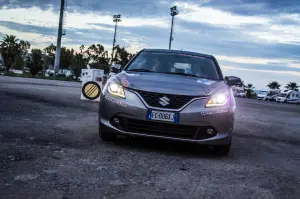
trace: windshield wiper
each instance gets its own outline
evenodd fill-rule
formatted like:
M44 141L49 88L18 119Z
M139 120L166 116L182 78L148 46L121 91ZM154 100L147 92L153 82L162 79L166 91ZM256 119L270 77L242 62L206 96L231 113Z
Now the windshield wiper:
M198 77L199 79L199 76L191 74L186 73L182 73L170 72L165 72L165 74L169 74L180 75L185 76Z
M147 69L130 69L132 70L128 70L126 71L140 72L154 72L156 71L152 71Z

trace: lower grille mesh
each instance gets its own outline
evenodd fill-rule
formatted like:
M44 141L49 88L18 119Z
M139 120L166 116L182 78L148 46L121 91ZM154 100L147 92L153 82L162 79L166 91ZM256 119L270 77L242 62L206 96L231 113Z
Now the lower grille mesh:
M141 134L150 135L169 137L176 138L199 140L209 138L214 136L217 134L211 135L207 135L206 130L207 128L211 128L213 127L195 126L183 125L153 121L148 121L132 119L122 117L118 117L121 121L119 126L123 131Z

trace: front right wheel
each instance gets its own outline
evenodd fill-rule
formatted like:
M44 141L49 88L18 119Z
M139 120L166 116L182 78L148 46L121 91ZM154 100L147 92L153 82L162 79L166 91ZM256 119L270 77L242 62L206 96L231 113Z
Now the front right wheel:
M222 146L214 146L213 153L217 155L228 156L229 153L231 148L231 140L230 143L228 145Z

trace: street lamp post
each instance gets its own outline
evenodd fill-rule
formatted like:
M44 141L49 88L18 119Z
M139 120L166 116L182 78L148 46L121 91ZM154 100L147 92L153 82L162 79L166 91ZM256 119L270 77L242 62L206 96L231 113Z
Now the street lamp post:
M57 40L56 53L54 67L54 72L53 77L59 70L60 60L61 44L61 40L63 33L63 28L62 30L63 23L63 19L65 7L65 0L61 0L60 13L59 18L59 22L58 33Z
M113 22L115 22L115 29L114 34L113 45L112 52L112 56L111 65L113 62L114 54L114 50L116 39L117 24L117 23L121 21L121 15L119 14L117 15L113 15Z
M172 34L173 36L173 31L174 17L179 13L177 9L177 6L174 6L170 8L171 12L170 14L172 17L171 29L169 43L169 49L171 49L171 43L173 39L173 38Z

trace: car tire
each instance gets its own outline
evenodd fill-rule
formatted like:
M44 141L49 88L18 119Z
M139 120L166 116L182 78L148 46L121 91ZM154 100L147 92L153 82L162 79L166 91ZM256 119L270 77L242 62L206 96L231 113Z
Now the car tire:
M285 100L284 103L287 103L287 100Z
M117 136L115 134L107 132L108 131L104 131L99 125L99 136L101 140L107 142L109 141L113 141L117 139Z
M231 140L230 143L228 145L222 146L214 146L213 152L215 155L228 156L229 152L230 154L231 144Z

